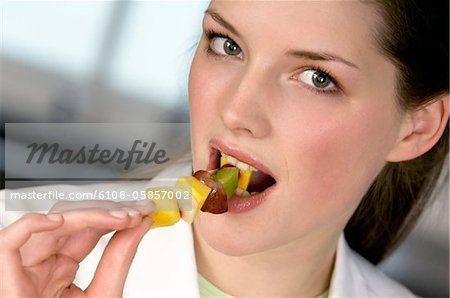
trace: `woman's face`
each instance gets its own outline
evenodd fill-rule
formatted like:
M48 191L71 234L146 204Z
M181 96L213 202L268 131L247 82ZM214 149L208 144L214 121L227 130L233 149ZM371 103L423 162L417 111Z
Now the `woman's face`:
M210 246L226 254L243 255L263 251L305 239L318 239L326 235L334 237L340 233L372 181L385 163L389 153L396 144L402 118L395 101L395 67L378 52L373 37L377 22L374 7L356 1L212 1L202 23L204 30L193 61L189 81L189 89L194 170L216 168L214 157L219 149L273 175L276 183L263 199L242 201L253 206L218 215L203 212L197 217L195 228Z

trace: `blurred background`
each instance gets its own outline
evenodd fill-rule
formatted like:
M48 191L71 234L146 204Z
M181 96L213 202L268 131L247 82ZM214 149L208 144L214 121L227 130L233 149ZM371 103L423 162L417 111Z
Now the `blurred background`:
M1 188L4 188L4 150L5 123L150 123L154 122L175 123L189 123L187 95L187 79L191 60L201 32L202 15L208 5L208 1L1 1L0 97L1 137L0 141L2 170ZM383 263L381 268L390 275L404 283L419 295L430 297L449 297L449 279L448 176L442 176L443 186L435 195L436 199L427 210L413 233L392 256ZM16 136L8 142L17 142L18 149L26 141L26 137ZM77 140L83 143L96 138L86 130L85 140ZM26 177L26 173L13 173L17 177ZM110 169L96 169L100 172Z
M191 60L201 33L202 14L208 5L208 1L1 1L1 49L0 56L2 153L4 149L4 123L62 123L149 123L153 122L174 123L188 123L187 80ZM8 144L14 154L21 155L24 147L20 142L26 142L28 136L17 134L8 138ZM117 171L111 174L107 163L103 168L96 167L90 168L101 177L124 174ZM82 139L73 140L73 143L86 144L95 139L95 134L87 130ZM26 177L27 172L10 172L9 177ZM116 136L117 147L122 141ZM63 144L70 147L78 144ZM45 134L40 138L45 142ZM16 166L15 171L21 170Z

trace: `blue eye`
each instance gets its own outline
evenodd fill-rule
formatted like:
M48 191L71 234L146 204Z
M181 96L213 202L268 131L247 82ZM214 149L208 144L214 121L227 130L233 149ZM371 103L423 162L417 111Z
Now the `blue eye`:
M315 88L328 90L326 89L335 89L336 87L332 80L327 74L323 72L318 70L311 69L309 70L303 71L303 72L299 74L299 80L308 85Z

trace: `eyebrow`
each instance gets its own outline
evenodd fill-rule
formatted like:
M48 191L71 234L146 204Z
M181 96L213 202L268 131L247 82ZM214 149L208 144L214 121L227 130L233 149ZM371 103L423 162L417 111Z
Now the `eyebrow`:
M227 21L217 12L213 9L210 8L206 10L205 13L206 14L210 15L213 19L224 27L235 35L240 38L241 37L239 32L235 29L233 25L232 25Z
M334 55L330 53L322 52L317 52L302 50L289 50L285 53L290 56L317 61L340 62L345 64L353 68L359 69L359 67L353 63L341 57ZM205 14L210 15L212 19L221 25L235 35L240 38L241 36L237 29L222 17L218 12L210 8L205 11Z
M359 67L353 63L344 59L340 57L329 53L323 52L316 52L301 50L290 50L286 53L290 56L292 56L311 60L318 61L323 61L340 62L354 68L359 69Z

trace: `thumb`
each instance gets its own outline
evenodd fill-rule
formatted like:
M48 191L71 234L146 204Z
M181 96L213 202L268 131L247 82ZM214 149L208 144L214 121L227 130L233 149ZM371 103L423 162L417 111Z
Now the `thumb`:
M116 232L111 239L106 247L95 273L94 277L88 288L86 289L86 293L95 297L99 296L114 297L122 297L123 290L128 272L140 242L145 234L150 228L153 222L149 217L145 217L142 221L141 224L133 228Z

